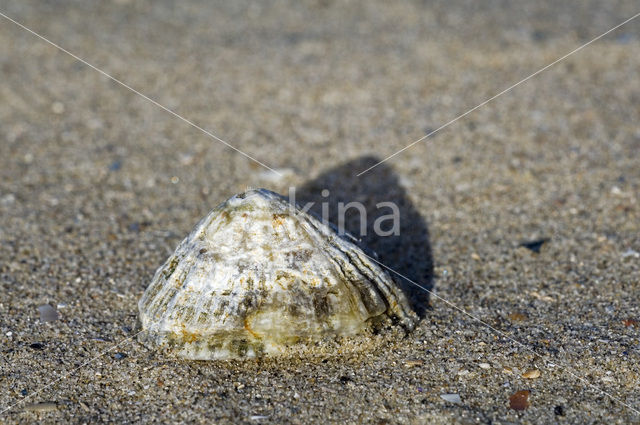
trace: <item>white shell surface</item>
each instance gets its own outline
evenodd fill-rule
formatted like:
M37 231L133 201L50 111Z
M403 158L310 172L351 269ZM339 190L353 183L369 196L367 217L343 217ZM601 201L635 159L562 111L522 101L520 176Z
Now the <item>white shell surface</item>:
M333 229L291 205L286 198L263 188L236 195L219 206L200 222L158 271L139 302L140 318L143 330L138 338L145 343L166 348L181 357L192 359L206 359L254 357L266 355L285 355L302 350L312 352L319 341L334 337L349 337L370 329L375 318L388 316L397 320L406 328L412 328L417 319L403 295L387 273L354 244L339 236Z

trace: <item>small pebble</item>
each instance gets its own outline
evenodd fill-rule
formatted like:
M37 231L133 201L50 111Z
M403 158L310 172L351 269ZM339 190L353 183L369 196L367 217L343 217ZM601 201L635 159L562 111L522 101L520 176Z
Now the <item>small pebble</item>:
M623 253L622 254L622 258L640 258L640 253L632 249L629 249Z
M513 321L520 322L527 320L527 316L524 314L519 312L515 312L510 314L509 315L509 319Z
M35 350L43 350L44 348L44 344L40 343L32 343L31 345L30 343L30 348L34 349Z
M540 370L536 369L532 369L528 370L524 373L522 375L523 378L531 379L535 379L539 377L540 377L541 373Z
M546 302L553 302L554 300L552 297L538 293L537 291L531 291L530 294L532 296L539 300Z
M550 240L549 238L543 238L539 239L530 241L525 241L521 243L520 242L520 246L524 247L535 253L540 253L541 249L541 248L544 244Z
M116 359L119 360L123 359L127 357L127 354L119 352L114 355L115 360Z
M122 161L118 160L114 161L109 165L109 170L112 171L117 171L121 169L122 167Z
M194 154L190 153L181 153L179 156L179 161L181 165L185 165L186 166L191 165L193 164L196 157Z
M456 404L460 404L462 403L461 398L458 394L441 394L440 397L444 400L448 402Z
M339 379L342 384L345 384L352 381L352 378L351 378L347 376L341 376Z
M28 393L29 392L25 389L24 389L20 391L21 395L26 396Z
M48 304L45 304L38 307L38 309L40 316L40 322L45 323L52 322L58 320L59 314L54 307Z
M485 369L489 369L491 368L490 364L486 363L480 363L479 366L480 368Z
M518 391L509 397L509 407L514 410L525 410L529 405L528 398L531 391L525 390L521 391Z
M405 362L405 367L409 368L419 366L421 366L425 363L421 360L409 360Z
M14 203L16 199L15 195L14 195L10 193L0 198L0 204L7 206L12 204Z

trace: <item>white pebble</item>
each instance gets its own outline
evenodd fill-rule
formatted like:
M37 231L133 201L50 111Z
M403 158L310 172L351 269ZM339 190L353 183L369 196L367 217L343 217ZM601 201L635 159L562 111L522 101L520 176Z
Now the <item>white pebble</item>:
M456 404L460 404L462 403L461 398L458 394L441 394L440 397L444 400L448 402Z
M58 318L58 313L55 308L48 304L38 306L38 310L40 315L40 322L45 323L56 321Z

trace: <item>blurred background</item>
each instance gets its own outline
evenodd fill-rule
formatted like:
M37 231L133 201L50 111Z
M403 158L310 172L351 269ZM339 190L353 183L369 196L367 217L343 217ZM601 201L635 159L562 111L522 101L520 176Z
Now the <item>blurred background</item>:
M286 194L289 186L301 187L311 199L327 184L339 184L334 195L361 195L363 202L381 201L387 193L406 207L403 237L394 241L368 240L370 245L446 299L548 356L558 356L579 374L637 407L638 335L640 266L639 211L640 21L633 21L397 156L367 178L357 178L358 166L382 159L639 12L637 1L261 1L0 1L0 12L281 173L280 177L0 16L0 385L2 406L18 401L52 378L132 333L137 313L136 302L157 268L199 219L222 200L249 187L264 187ZM58 403L52 418L119 419L181 417L185 420L250 421L253 414L276 422L327 418L334 421L434 421L455 418L516 421L524 418L506 407L508 396L519 388L533 390L528 420L545 423L567 413L576 420L613 421L631 413L568 375L545 369L538 383L523 380L519 374L534 365L536 358L433 298L421 327L403 343L352 363L282 364L283 374L255 364L248 368L166 363L134 343L122 348L127 364L109 357L38 397ZM39 323L37 306L52 304L61 316L55 323ZM462 394L463 407L447 404L438 395L445 392ZM18 422L30 418L17 412L6 420ZM423 362L420 368L402 366L410 359ZM540 240L539 253L526 246ZM232 381L254 389L242 392Z

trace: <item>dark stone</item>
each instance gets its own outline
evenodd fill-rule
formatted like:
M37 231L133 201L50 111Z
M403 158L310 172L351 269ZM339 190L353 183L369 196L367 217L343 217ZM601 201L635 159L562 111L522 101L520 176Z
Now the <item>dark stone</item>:
M529 241L525 241L521 243L520 242L520 246L524 247L530 250L535 253L540 253L541 248L544 244L550 240L549 238L542 238L537 240Z
M117 171L121 169L122 165L122 161L118 160L116 160L110 164L109 169L111 171Z

